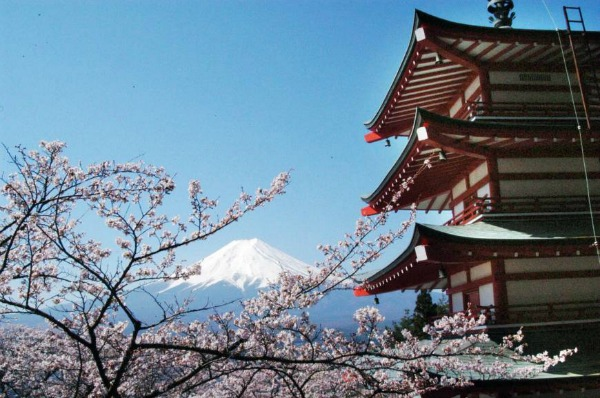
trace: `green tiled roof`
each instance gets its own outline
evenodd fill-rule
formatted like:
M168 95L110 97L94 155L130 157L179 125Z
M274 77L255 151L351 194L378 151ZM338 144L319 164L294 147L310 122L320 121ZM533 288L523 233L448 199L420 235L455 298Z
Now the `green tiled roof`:
M593 239L593 232L590 216L571 216L567 217L555 216L538 217L526 219L524 218L486 217L481 221L472 224L452 226L416 224L418 231L422 235L439 237L451 241L496 241L506 243L518 243L529 240L542 240L555 241L562 240L572 241ZM596 223L596 228L600 230L600 224Z

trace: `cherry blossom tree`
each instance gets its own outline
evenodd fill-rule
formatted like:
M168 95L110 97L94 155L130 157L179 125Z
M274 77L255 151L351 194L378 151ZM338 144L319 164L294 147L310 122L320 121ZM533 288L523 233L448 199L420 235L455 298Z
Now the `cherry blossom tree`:
M202 271L200 265L183 268L176 255L179 248L199 243L285 192L290 177L286 172L276 176L269 188L257 190L253 195L244 192L218 217L218 202L205 196L198 181L188 183L190 214L185 220L160 213L165 197L175 190L174 181L163 169L139 163L104 162L87 166L71 163L65 156L63 142L41 142L41 150L7 150L14 172L2 176L0 211L0 311L4 317L24 314L46 320L47 328L3 325L0 329L0 393L16 397L110 396L115 397L199 396L213 397L267 396L372 396L395 393L411 396L441 387L458 387L469 383L468 374L484 377L528 377L562 360L573 352L567 350L556 356L522 356L521 333L507 337L502 345L490 347L487 335L473 332L485 320L464 314L443 318L425 329L430 338L423 342L405 331L404 342L397 342L389 331L380 328L382 317L374 307L356 311L357 332L350 336L312 324L307 311L331 290L348 288L360 271L403 234L413 222L414 214L401 226L387 229L388 214L359 220L353 233L348 234L336 245L321 246L325 258L317 264L318 271L306 276L282 274L279 282L245 302L240 313L220 312L218 308L194 307L191 302L161 302L146 289L152 282L177 280ZM133 294L145 294L159 310L159 318L148 322L128 303ZM207 321L186 321L185 315L205 310L211 314ZM531 362L531 366L513 369L503 357ZM91 233L106 237L109 231L112 241L95 240Z

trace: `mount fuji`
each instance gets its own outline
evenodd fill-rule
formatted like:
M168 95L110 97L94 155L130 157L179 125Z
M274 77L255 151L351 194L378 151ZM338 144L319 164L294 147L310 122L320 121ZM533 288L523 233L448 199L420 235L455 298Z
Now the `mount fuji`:
M297 275L308 275L309 270L314 268L271 246L256 238L247 240L236 240L231 242L207 257L201 263L201 274L193 276L186 280L171 283L165 291L184 286L193 290L205 289L218 284L228 284L237 288L242 291L255 288L266 288L269 284L277 282L281 273L286 272Z
M202 260L200 274L178 282L162 282L149 286L149 292L162 302L187 299L196 307L224 306L218 310L231 310L237 313L241 308L240 301L255 296L258 290L278 281L280 273L285 271L293 274L306 275L315 268L258 239L234 240ZM351 332L355 327L352 314L359 308L373 304L370 298L354 297L350 290L332 291L313 308L309 309L311 320L325 327L332 327ZM406 309L413 310L416 294L412 292L386 294L378 308L385 317L388 325L394 320L399 320L404 314ZM143 306L144 318L150 320L155 317L146 300ZM205 318L201 312L193 316Z
M258 291L277 281L281 272L285 271L295 274L305 275L315 268L257 239L233 241L202 260L200 273L185 280L174 282L155 282L145 287L145 292L137 291L127 296L127 303L141 321L152 323L162 318L164 309L177 307L179 303L186 301L190 308L206 308L207 310L194 312L186 316L185 320L206 320L208 316L216 312L232 311L238 314L241 309L241 301L255 296ZM308 310L312 322L323 327L335 328L347 332L355 331L356 326L353 320L353 313L360 308L374 303L370 297L354 297L351 291L347 290L331 291L316 305ZM385 325L398 320L405 314L405 310L413 310L417 294L413 292L392 292L380 297L379 311L386 319ZM44 324L41 318L23 315L15 317L14 322L31 326L40 326Z

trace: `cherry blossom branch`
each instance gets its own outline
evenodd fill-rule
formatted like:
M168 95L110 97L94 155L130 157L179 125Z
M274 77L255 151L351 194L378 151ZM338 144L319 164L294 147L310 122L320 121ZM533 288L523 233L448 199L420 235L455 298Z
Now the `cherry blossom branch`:
M223 397L262 394L266 389L280 396L314 396L404 394L412 396L441 387L458 388L470 382L463 375L473 374L491 378L529 377L564 360L576 350L565 350L555 354L523 355L520 331L491 349L482 348L490 339L476 330L483 321L462 313L443 318L427 329L430 339L422 342L405 332L405 342L396 342L390 332L380 329L383 318L376 308L366 307L355 312L356 332L350 335L312 323L308 310L327 294L356 282L356 275L403 235L413 223L417 209L412 208L407 221L390 227L388 211L395 210L395 202L431 164L427 161L412 179L404 181L401 188L379 216L358 221L353 232L335 245L320 246L324 258L307 277L282 273L278 283L259 292L258 296L244 301L240 313L222 312L219 306L190 306L190 301L169 303L149 297L161 314L156 321L144 321L128 301L133 294L149 295L148 283L184 279L201 271L201 263L184 269L175 256L180 248L205 240L285 192L290 173L280 173L269 186L250 195L244 191L218 216L219 203L203 194L200 183L194 179L188 186L190 216L183 219L160 213L166 197L175 190L174 180L161 168L138 163L99 162L86 167L72 164L64 155L65 144L57 142L42 142L40 151L28 151L20 146L8 156L16 171L0 179L0 313L5 314L27 314L45 320L50 326L46 329L0 327L0 392L10 396L206 396ZM185 321L184 316L208 310L215 311L206 321ZM87 235L97 231L111 234L113 242L92 239ZM532 366L513 368L510 361L521 361Z

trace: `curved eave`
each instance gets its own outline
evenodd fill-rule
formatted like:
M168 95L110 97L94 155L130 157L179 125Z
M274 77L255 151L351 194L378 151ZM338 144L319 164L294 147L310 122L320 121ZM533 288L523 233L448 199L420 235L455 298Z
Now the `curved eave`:
M396 87L401 80L413 53L416 42L415 31L419 24L421 12L416 9L413 22L412 34L403 60L388 92L383 102L373 118L369 121L363 124L369 129L372 129L382 117L386 107L389 102L393 97Z
M363 201L370 204L380 196L388 184L398 173L405 161L414 150L414 146L417 141L416 129L421 126L423 122L422 120L421 113L417 111L414 121L412 131L404 149L392 167L388 172L377 188L369 195L361 197Z
M399 290L403 290L412 288L417 290L422 289L442 289L446 288L447 282L445 278L439 278L439 265L435 264L428 264L427 262L417 263L417 257L414 249L421 241L418 228L415 228L411 241L407 249L404 251L388 265L367 278L362 284L354 289L354 296L363 296L374 295Z
M563 65L560 42L555 30L501 29L460 24L444 20L416 10L413 26L413 31L404 58L383 101L375 115L365 126L370 130L365 136L366 142L373 142L393 136L408 135L414 110L417 106L439 113L447 113L451 105L458 97L470 80L474 78L483 64L487 68L527 69L532 67L556 69L556 65ZM587 32L586 36L590 47L592 58L597 59L600 55L600 32ZM565 54L570 63L570 49L566 49ZM569 42L565 36L562 41Z
M376 214L386 209L395 210L408 208L414 203L424 203L428 201L432 203L429 209L444 210L448 203L433 205L437 196L450 191L453 182L447 178L440 182L438 175L444 175L448 176L458 175L466 169L472 168L474 164L481 161L482 155L474 151L470 154L456 150L430 139L424 140L419 135L420 130L434 123L454 123L455 119L442 117L421 109L417 109L412 129L406 146L402 153L376 189L369 195L362 198L368 205L362 209L362 214L366 216ZM447 157L443 162L438 156L440 150L444 150ZM393 198L398 189L405 189L399 198ZM465 126L470 126L474 123L466 122Z
M548 217L528 220L524 219L483 221L479 223L456 226L439 226L416 224L411 241L406 249L388 265L364 280L354 291L357 296L372 295L399 290L414 289L434 289L445 288L448 284L444 273L439 270L449 271L454 266L462 267L466 264L475 264L499 258L525 258L595 256L595 248L591 243L594 239L588 231L587 216L563 217ZM600 271L581 271L581 277L600 276Z
M580 149L576 126L549 124L532 124L483 122L473 122L449 118L421 109L417 109L412 129L406 147L379 185L371 194L362 198L368 205L362 211L363 215L376 214L386 209L395 210L407 208L416 203L420 209L436 210L441 211L447 208L448 203L443 196L448 194L455 181L451 178L442 178L439 176L461 176L465 170L472 170L491 156L499 156L506 153L513 155L531 155L536 153L557 154L573 153L575 157ZM592 155L599 150L600 130L585 131L582 136L586 145L586 151ZM392 204L392 199L405 181L412 181L412 185ZM436 156L442 149L447 158L443 161ZM425 168L425 161L430 164Z
M374 273L365 280L367 282L372 282L380 279L388 275L394 270L398 267L406 263L411 260L414 260L414 250L415 246L419 244L421 239L421 235L418 227L422 224L415 223L415 227L410 241L406 249L396 258L389 264L380 270Z

